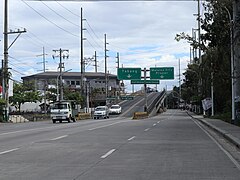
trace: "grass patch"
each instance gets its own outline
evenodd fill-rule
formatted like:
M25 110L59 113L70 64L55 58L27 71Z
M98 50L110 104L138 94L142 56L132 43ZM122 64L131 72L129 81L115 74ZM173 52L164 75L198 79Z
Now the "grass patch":
M209 118L215 119L219 119L226 122L231 123L231 113L230 112L226 112L228 113L217 114Z

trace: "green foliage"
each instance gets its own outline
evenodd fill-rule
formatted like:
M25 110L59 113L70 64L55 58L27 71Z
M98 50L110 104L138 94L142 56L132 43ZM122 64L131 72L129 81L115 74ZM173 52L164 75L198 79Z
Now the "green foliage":
M229 111L229 104L231 97L231 84L230 61L231 55L230 42L230 18L228 13L232 11L232 0L223 0L219 1L213 0L206 0L204 3L204 8L205 12L202 18L200 19L202 32L205 32L201 36L201 43L195 41L190 35L183 33L177 34L175 39L178 41L183 40L187 40L192 47L196 48L200 47L203 52L202 58L202 62L200 65L194 64L188 65L188 67L184 73L185 77L184 82L181 87L182 91L182 98L188 102L198 102L198 104L201 104L201 100L207 97L211 97L211 76L213 76L214 98L214 104L216 113L221 113Z
M51 101L55 102L57 99L57 90L54 88L49 88L46 93L46 100L47 98L50 102Z
M4 104L5 106L5 102L6 103L4 99L0 98L0 106L1 108Z
M25 103L26 102L36 102L41 100L42 99L39 92L32 89L31 86L26 85L18 83L14 83L13 90L13 96L8 98L11 105L15 106L15 107L19 112L21 108L21 105Z
M79 92L75 91L74 92L66 89L64 92L64 98L67 100L72 100L76 102L78 104L82 104L84 101L83 97L81 96Z

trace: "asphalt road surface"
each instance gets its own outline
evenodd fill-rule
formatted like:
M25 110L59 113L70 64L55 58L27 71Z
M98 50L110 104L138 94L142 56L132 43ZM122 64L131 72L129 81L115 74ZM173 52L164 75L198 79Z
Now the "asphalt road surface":
M205 130L194 120L189 117L186 112L177 110L170 110L158 116L152 118L141 120L133 120L121 117L99 120L86 120L75 123L58 123L54 124L50 121L37 122L17 124L0 124L0 180L240 180L240 166L238 160L235 159Z

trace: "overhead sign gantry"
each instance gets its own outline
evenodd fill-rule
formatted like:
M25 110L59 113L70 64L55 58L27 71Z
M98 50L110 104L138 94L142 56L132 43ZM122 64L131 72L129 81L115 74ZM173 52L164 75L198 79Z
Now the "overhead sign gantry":
M131 80L131 84L144 84L145 94L145 105L144 110L146 113L147 109L147 100L146 89L147 89L146 85L149 84L159 84L159 80L169 80L174 79L174 67L153 67L149 69L151 70L147 70L145 67L144 70L143 70L140 69L142 68L118 68L117 74L117 78L120 80ZM150 77L147 77L147 71L150 71ZM142 70L145 73L143 77L141 75ZM150 78L150 80L147 80L147 78Z

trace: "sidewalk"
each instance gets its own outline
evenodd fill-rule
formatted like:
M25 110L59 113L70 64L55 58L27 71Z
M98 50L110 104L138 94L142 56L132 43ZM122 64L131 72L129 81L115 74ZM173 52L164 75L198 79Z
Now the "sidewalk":
M226 139L232 143L237 147L240 149L240 127L236 126L218 119L213 119L205 118L201 115L197 115L192 112L186 112L192 117L200 121L204 124L206 125L215 131L220 134Z

